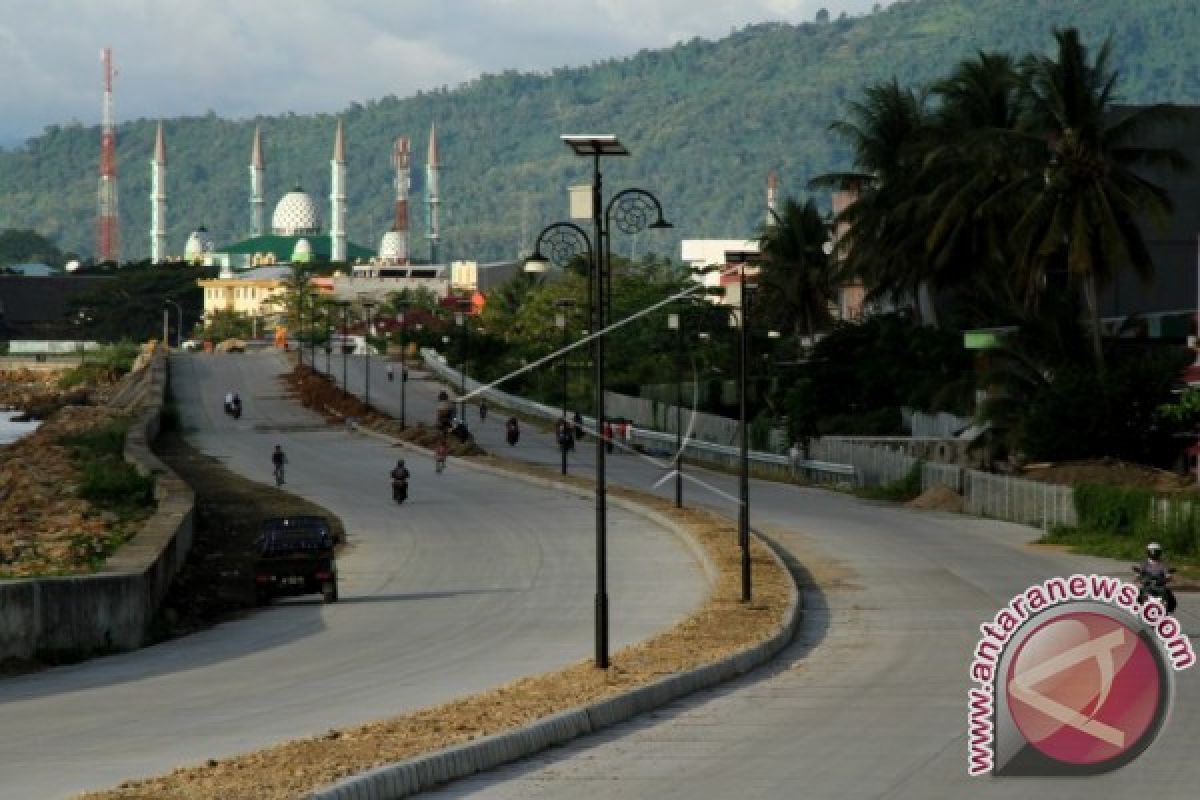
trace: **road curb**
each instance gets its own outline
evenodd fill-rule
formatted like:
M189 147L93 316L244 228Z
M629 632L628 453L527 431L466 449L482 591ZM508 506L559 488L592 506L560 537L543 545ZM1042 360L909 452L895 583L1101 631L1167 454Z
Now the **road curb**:
M383 766L347 778L307 796L309 800L398 800L529 756L621 722L695 692L718 685L768 662L792 640L801 618L801 595L793 578L783 623L771 637L738 653L592 703L548 716L525 726ZM676 523L663 514L626 499L614 496L609 498L613 504L663 525L689 543L711 580L717 572L701 546ZM568 484L457 458L457 462L478 470L522 480L528 483L590 497L592 493ZM775 542L752 531L785 573L793 576ZM354 424L354 428L364 434L391 441L420 452L430 452L424 448Z

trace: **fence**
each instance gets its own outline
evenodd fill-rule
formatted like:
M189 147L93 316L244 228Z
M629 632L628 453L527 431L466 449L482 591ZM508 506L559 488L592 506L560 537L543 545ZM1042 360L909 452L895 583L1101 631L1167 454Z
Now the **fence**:
M964 512L1045 528L1062 525L1071 526L1077 524L1072 488L1014 477L998 475L951 465L934 463L880 447L836 439L816 439L810 444L810 455L818 459L850 464L858 470L865 486L883 486L903 480L918 462L922 464L922 490L941 485L951 489L963 496Z
M876 487L903 480L917 464L921 464L922 490L942 485L962 495L965 512L1043 528L1077 525L1072 487L1055 485L922 460L898 451L843 439L812 439L808 459L792 464L786 456L751 450L750 461L755 474L783 479L803 477L812 482ZM684 457L735 469L740 465L740 450L734 446L690 439L684 447ZM482 394L498 405L541 418L556 420L561 416L561 410L489 388ZM675 435L634 427L630 444L670 457L675 451ZM460 372L446 365L436 351L426 349L421 353L429 369L444 380L458 386ZM467 377L467 390L478 388L479 383ZM585 418L585 424L594 429L594 418Z
M903 407L901 411L903 427L912 437L953 438L973 424L973 420L968 417L961 417L944 412L929 413L916 411Z
M856 471L849 465L828 463L819 461L800 461L793 465L787 456L751 450L749 456L752 468L759 475L784 479L804 477L813 482L859 485L861 481ZM730 444L721 444L689 438L684 447L683 457L728 468L740 467L740 449ZM479 394L496 405L535 417L550 420L561 418L561 408L532 401L491 388L484 390ZM675 451L676 435L641 428L631 425L629 444L649 452L672 457ZM464 382L459 371L446 364L435 350L426 348L421 351L424 363L432 373L453 386L464 385L469 393L480 388L479 382L467 377ZM593 430L597 430L594 417L584 417L584 425ZM608 412L607 399L612 396L610 392L606 396L606 412L610 418L622 416L617 412Z

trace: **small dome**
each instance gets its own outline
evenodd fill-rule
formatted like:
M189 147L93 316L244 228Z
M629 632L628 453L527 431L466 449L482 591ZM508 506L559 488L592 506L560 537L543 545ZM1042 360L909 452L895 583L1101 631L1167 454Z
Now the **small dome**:
M404 236L398 231L393 230L385 233L382 238L379 249L379 259L386 263L398 262L404 260L407 256L404 246Z
M313 251L311 245L307 239L300 239L296 242L291 259L293 263L307 263L312 261L313 257Z
M184 250L184 255L186 260L192 260L201 259L213 251L214 247L212 238L205 227L199 227L190 234L186 242Z
M285 236L320 234L322 223L319 209L312 197L298 186L281 198L272 215L272 229L274 234Z

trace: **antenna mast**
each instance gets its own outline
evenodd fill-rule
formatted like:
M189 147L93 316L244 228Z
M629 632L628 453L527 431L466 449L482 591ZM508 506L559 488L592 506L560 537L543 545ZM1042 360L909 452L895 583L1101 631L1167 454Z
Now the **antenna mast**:
M96 231L96 256L98 261L119 263L120 261L115 118L113 99L113 79L116 73L113 68L111 48L104 48L101 55L104 72L104 87L102 113L102 132L98 195L98 205Z

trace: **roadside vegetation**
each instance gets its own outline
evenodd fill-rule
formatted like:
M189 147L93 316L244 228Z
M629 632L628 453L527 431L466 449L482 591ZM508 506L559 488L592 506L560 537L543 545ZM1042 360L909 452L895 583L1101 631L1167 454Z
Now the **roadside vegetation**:
M140 351L139 345L128 340L115 344L103 346L98 350L90 350L81 354L80 363L63 371L58 378L57 384L59 389L69 389L81 386L97 386L111 384L130 371Z

